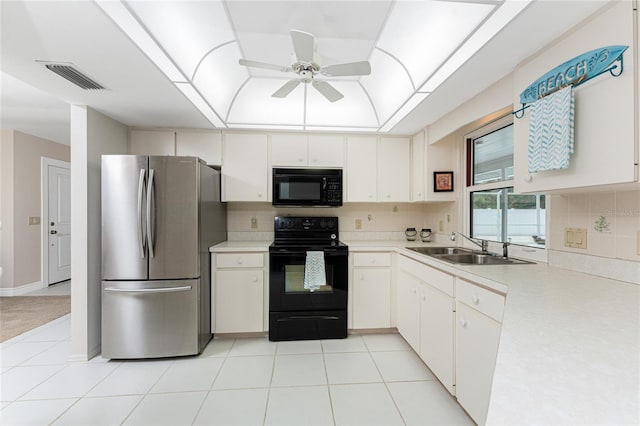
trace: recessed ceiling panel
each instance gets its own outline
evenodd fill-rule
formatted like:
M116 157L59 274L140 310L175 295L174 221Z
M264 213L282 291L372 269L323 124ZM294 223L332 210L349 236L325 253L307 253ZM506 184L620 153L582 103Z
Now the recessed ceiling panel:
M346 81L337 81L329 80L330 84L344 95L344 98L336 102L331 103L315 89L309 85L307 88L307 111L306 124L309 126L334 126L357 127L375 127L379 126L376 117L375 112L366 94L358 82Z
M380 122L383 123L412 95L415 89L412 85L408 75L406 71L398 61L377 49L371 56L370 61L372 70L371 75L362 77L361 82L363 86L370 96L377 111Z
M288 80L286 79L252 78L240 89L232 106L227 120L229 123L242 124L302 125L304 114L304 86L302 83L285 98L275 98L271 96L277 90Z
M240 54L236 43L232 43L224 46L212 52L203 60L196 73L193 83L218 114L223 118L227 113L231 103L237 91L248 77L248 72L242 67L238 65Z
M496 7L488 4L476 3L432 1L401 1L396 2L376 46L390 53L402 62L409 72L416 86L421 85L446 59L485 18Z
M127 4L185 74L187 78L191 79L198 63L210 50L224 43L236 40L226 15L223 3L219 1L128 1Z

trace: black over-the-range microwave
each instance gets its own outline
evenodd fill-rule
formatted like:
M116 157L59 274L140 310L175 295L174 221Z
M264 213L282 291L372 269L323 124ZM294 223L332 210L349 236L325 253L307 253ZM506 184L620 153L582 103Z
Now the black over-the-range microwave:
M342 198L342 169L304 169L282 168L273 168L273 193L272 204L276 206L324 207L336 207L343 205Z

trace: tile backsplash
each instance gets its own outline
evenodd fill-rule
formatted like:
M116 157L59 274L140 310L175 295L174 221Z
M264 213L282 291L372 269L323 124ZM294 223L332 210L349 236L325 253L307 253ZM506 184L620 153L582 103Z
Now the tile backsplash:
M452 202L431 204L419 203L350 203L337 208L287 208L275 207L267 203L228 203L227 207L228 211L227 217L228 223L229 239L253 240L257 238L261 239L273 233L273 220L275 216L280 215L339 216L340 233L348 233L350 239L370 240L375 239L391 239L404 238L404 230L408 227L415 227L418 231L422 228L431 228L433 232L449 233L457 228L457 212L456 203ZM361 225L357 230L357 223Z
M636 261L640 261L639 247L640 229L640 190L633 191L618 191L598 192L551 196L550 223L550 249L554 250ZM583 228L587 230L587 249L565 247L565 228Z

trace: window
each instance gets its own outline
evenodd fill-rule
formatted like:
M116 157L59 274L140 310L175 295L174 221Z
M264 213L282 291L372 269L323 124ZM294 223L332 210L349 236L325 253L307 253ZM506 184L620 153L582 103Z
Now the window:
M472 134L467 143L468 155L467 159L470 223L470 233L472 237L516 244L545 247L545 196L540 194L515 194L511 182L513 178L513 124L503 121L482 128Z

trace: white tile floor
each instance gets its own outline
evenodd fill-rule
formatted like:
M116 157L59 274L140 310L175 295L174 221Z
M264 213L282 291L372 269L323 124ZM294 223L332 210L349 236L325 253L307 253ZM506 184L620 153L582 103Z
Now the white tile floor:
M474 424L399 335L353 335L344 340L286 342L270 342L265 338L215 338L200 356L162 360L132 361L108 361L98 358L85 363L68 362L70 317L66 316L0 344L2 367L0 378L0 425L118 425L381 425Z

